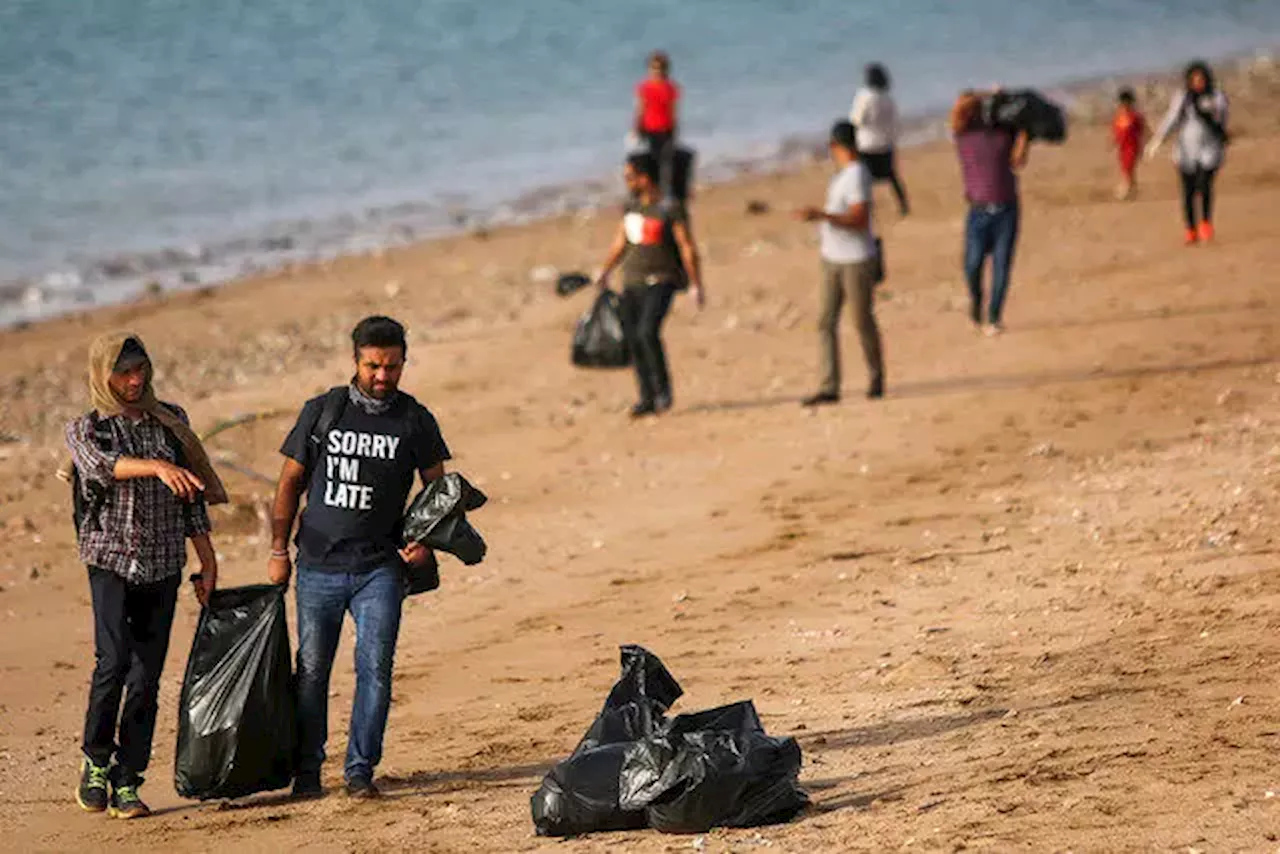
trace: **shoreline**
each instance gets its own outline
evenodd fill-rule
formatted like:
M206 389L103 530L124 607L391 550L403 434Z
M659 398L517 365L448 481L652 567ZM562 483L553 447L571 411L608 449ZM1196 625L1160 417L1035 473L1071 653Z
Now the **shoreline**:
M344 215L325 221L284 221L269 227L259 237L242 237L207 246L193 240L185 248L171 247L86 261L80 267L0 283L0 304L25 305L35 314L0 322L0 333L110 308L229 286L237 282L324 267L349 258L377 257L423 244L492 233L502 229L527 227L566 216L590 219L617 203L619 196L614 178L595 176L535 188L483 211L421 203ZM1166 94L1179 69L1167 67L1161 70L1091 76L1040 86L1040 90L1063 105L1075 126L1090 126L1106 115L1116 86L1130 85L1138 89L1144 102ZM794 174L824 156L821 134L784 134L765 155L743 158L721 158L698 166L697 186L700 193L750 176ZM945 107L906 116L903 150L924 146L945 138ZM1229 79L1277 64L1270 50L1258 50L1212 60L1222 77Z

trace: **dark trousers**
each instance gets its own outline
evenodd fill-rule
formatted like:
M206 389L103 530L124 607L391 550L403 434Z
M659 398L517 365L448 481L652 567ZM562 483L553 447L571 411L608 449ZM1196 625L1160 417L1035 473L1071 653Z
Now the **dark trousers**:
M841 365L838 328L841 309L846 299L851 303L872 387L883 384L884 374L881 337L874 313L874 292L876 284L876 262L872 260L847 264L836 263L823 260L823 281L819 322L822 374L819 391L825 394L839 395L841 391Z
M983 268L988 257L992 258L992 286L989 307L989 323L1000 324L1007 294L1019 230L1020 216L1018 203L1003 205L971 205L966 224L964 266L972 304L972 316L975 323L981 322L983 299Z
M1198 196L1201 204L1200 211L1204 222L1211 223L1213 211L1213 185L1217 170L1198 167L1192 171L1180 171L1184 212L1184 216L1187 228L1194 229L1197 225L1196 201Z
M868 169L875 183L889 182L898 202L901 213L905 215L909 212L909 205L905 189L898 174L896 166L896 158L894 150L890 149L886 152L864 153L861 157Z
M625 336L631 351L639 388L640 402L648 404L662 402L669 405L671 397L671 384L665 351L661 336L661 328L670 308L676 289L672 283L625 287L621 295L619 310Z
M113 572L90 566L88 572L94 616L96 665L91 683L82 750L95 765L108 766L115 759L112 776L117 784L139 785L149 762L158 708L158 691L173 621L180 575L155 584L132 585Z
M663 197L667 198L672 195L673 181L675 140L673 132L658 132L642 131L641 136L647 144L649 154L655 158L659 169L659 184Z

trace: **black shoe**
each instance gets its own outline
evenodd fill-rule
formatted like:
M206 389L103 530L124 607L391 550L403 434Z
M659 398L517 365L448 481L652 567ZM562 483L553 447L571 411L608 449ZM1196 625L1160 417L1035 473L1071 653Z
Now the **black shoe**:
M146 818L151 815L151 810L141 799L138 792L138 786L134 784L122 785L117 784L112 787L109 811L110 818L127 819Z
M345 788L346 795L350 798L361 800L370 800L379 798L381 793L369 777L357 775L347 780Z
M815 407L824 405L835 404L840 401L840 395L832 392L820 392L802 400L802 406L807 407Z
M659 414L669 411L672 407L673 403L672 395L669 393L664 393L656 396L654 403L654 411Z
M884 398L884 383L883 379L876 379L871 381L866 394L866 397L871 400L876 400Z
M82 763L82 773L76 793L76 801L82 809L88 812L100 813L106 811L109 805L108 776L108 768L104 766L97 766L85 756Z
M315 799L325 796L319 772L300 772L295 775L291 796L295 799Z
M636 419L657 413L657 409L654 402L650 401L641 401L634 406L630 411L630 417Z

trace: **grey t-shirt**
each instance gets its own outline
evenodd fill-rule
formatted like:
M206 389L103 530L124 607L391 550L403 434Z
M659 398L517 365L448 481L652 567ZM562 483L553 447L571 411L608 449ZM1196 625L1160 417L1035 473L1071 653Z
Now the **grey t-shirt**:
M874 236L869 216L867 229L860 231L854 231L836 226L825 221L820 224L821 254L823 259L832 263L845 264L858 263L872 259L875 253ZM872 185L870 173L861 162L854 162L835 175L829 184L824 211L829 214L846 213L854 204L865 203L870 207L872 199Z

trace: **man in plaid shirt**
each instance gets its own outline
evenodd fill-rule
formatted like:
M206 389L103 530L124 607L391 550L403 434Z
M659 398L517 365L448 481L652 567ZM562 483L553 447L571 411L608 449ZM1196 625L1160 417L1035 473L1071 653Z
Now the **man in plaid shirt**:
M150 814L137 793L149 761L158 707L157 698L182 572L187 561L186 540L191 539L202 566L194 590L202 605L216 586L217 564L211 541L206 502L225 500L225 493L180 408L156 401L151 388L151 363L138 337L115 334L95 341L90 353L90 387L95 410L67 424L66 436L80 492L77 523L80 559L87 565L94 612L96 667L92 679L83 740L84 761L76 799L83 809L133 819Z

